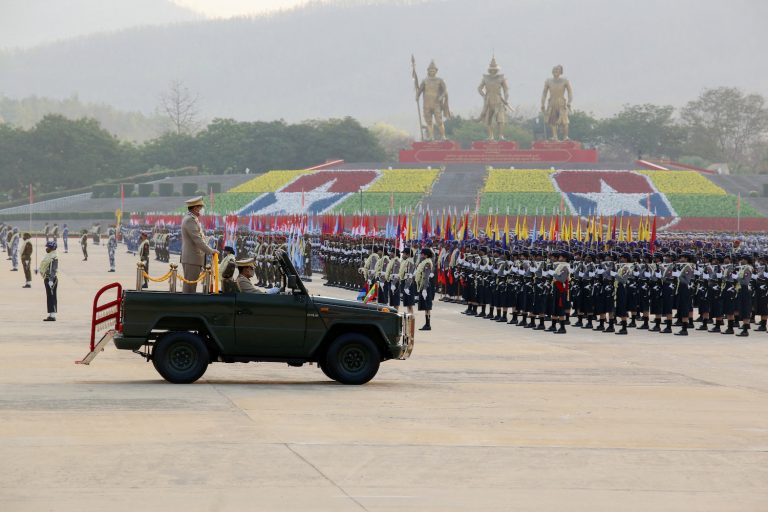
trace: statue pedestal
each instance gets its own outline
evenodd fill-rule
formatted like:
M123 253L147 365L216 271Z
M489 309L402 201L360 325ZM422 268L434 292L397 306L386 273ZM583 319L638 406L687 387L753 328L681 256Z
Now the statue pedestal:
M530 149L519 149L517 143L513 141L474 141L469 149L462 149L459 143L455 141L435 141L433 142L413 142L411 149L401 150L399 156L400 163L470 163L493 164L536 164L545 163L549 164L566 163L596 163L598 159L597 149L582 149L581 143L574 141L535 141Z

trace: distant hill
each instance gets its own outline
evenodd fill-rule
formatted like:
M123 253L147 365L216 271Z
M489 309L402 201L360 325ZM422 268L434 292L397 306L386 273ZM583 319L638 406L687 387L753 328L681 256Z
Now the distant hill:
M155 138L170 128L169 124L167 119L158 115L146 115L140 112L132 112L122 111L108 105L84 103L74 96L60 100L54 100L47 98L30 97L17 100L0 96L0 121L21 128L30 129L47 114L59 114L71 119L77 119L85 117L96 119L104 129L121 139L137 142L141 142Z
M25 48L68 38L99 32L107 32L124 29L140 25L157 25L190 21L202 18L193 11L179 6L169 0L1 0L0 5L0 48Z
M200 112L207 117L231 117L242 120L298 120L350 115L368 123L383 121L414 132L417 126L410 69L410 53L416 53L419 75L423 77L429 60L434 57L449 88L452 110L462 115L477 114L482 104L476 88L494 52L510 83L511 103L528 116L537 112L542 85L554 64L562 63L575 91L574 107L603 115L616 111L625 103L685 104L707 87L731 85L758 92L768 91L768 70L751 56L768 42L768 34L762 26L768 3L749 0L701 3L697 0L578 0L478 0L446 0L411 4L315 5L266 17L200 21L161 27L153 26L82 38L0 57L0 93L10 97L41 96L61 98L76 94L85 101L110 104L125 110L154 111L161 94L172 80L180 80L199 95Z

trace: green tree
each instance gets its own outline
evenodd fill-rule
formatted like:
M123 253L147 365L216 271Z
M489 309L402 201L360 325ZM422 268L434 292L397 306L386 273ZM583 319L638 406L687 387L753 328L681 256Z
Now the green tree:
M598 128L599 140L611 150L639 159L649 157L662 157L675 158L680 154L682 144L685 139L685 130L676 123L673 117L675 110L673 106L661 106L650 104L641 105L625 105L622 111L610 118L603 121Z
M737 88L721 87L705 90L697 99L690 102L682 109L681 118L689 129L688 145L690 153L695 153L711 160L724 161L730 164L735 171L742 171L761 166L765 152L765 138L768 133L768 110L763 96L759 94L746 94Z

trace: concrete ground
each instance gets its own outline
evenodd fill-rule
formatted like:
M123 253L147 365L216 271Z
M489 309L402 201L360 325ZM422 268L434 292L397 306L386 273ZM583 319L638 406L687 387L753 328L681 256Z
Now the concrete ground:
M100 286L115 279L131 285L135 258L119 249L117 274L108 274L104 245L90 248L91 258L83 263L78 252L61 254L60 321L46 324L43 281L36 276L31 290L22 290L22 273L8 272L10 261L0 260L0 511L336 511L698 511L768 511L768 335L753 333L748 339L696 333L684 339L635 331L624 337L572 329L567 336L555 336L459 315L458 305L438 303L432 332L418 334L411 360L386 362L373 382L357 388L329 382L316 367L291 368L276 364L213 364L201 381L192 385L168 385L141 357L109 347L89 367L72 364L86 353L92 295ZM313 284L311 291L350 298L353 293ZM153 275L161 275L161 264L153 263Z

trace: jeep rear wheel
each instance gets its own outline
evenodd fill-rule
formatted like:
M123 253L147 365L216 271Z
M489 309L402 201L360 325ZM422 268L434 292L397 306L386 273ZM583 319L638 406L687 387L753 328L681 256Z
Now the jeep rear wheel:
M381 357L378 349L373 341L365 335L354 333L349 333L340 336L331 343L326 354L324 366L326 375L341 383L357 385L366 383L372 379L378 371Z
M198 335L187 332L173 332L164 336L155 344L152 356L153 365L160 375L166 380L173 383L192 383L199 379L206 371L209 360L209 353L203 341Z

